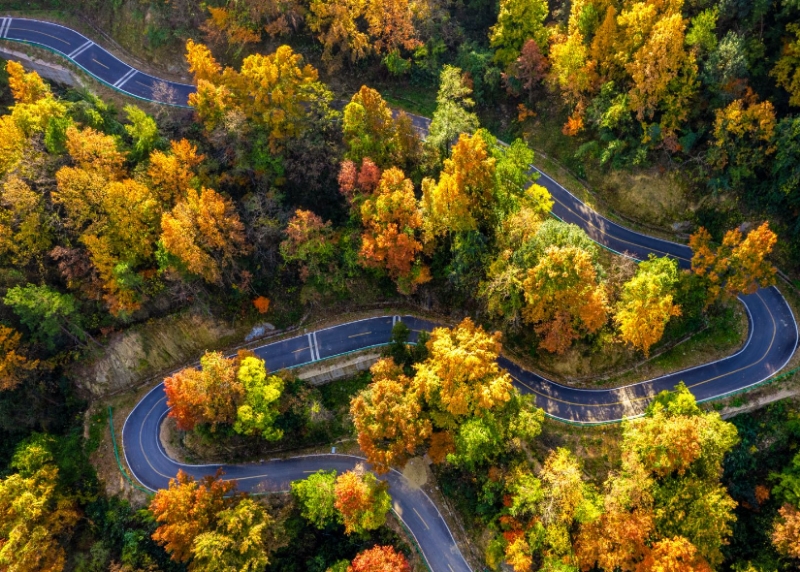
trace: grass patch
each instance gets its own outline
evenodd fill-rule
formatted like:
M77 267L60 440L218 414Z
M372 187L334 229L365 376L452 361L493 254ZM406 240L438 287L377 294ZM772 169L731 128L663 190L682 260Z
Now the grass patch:
M105 433L108 422L108 415L105 409L100 409L92 414L89 419L89 425L88 438L85 444L85 450L87 455L90 455L98 449Z
M319 386L319 391L321 395L323 405L327 408L336 411L345 406L349 410L350 401L355 395L368 386L372 379L369 371L364 371L353 377L335 381Z
M431 118L436 109L436 87L423 87L411 85L400 86L394 85L382 85L377 88L390 106L398 108L417 115L425 116Z

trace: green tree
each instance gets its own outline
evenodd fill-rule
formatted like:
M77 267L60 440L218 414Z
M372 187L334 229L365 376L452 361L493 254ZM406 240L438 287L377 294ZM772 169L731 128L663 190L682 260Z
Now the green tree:
M547 47L549 32L543 24L549 13L549 8L547 0L501 0L497 23L490 29L490 46L495 49L494 59L504 70L519 57L523 46L527 40L533 39L539 48L545 51Z
M796 507L800 506L800 452L793 457L790 464L785 467L780 473L776 473L770 476L776 483L772 490L772 494L782 502L791 504Z
M64 334L78 343L89 335L80 327L80 312L75 298L69 294L63 294L46 285L38 285L29 284L25 286L16 286L9 289L3 301L19 317L21 322L28 328L33 338L43 343L50 349L54 349L60 334Z
M130 123L124 125L125 130L132 140L131 154L130 158L135 161L141 161L147 158L153 150L161 146L163 140L160 135L157 123L154 119L139 108L132 105L125 105L124 110Z
M383 168L390 167L398 152L398 146L395 123L391 110L378 91L363 85L360 90L355 94L345 108L342 127L344 136L344 141L348 148L346 158L356 163L360 163L365 158L369 158L379 166Z
M259 434L268 441L279 440L283 435L283 431L273 426L279 414L278 403L284 387L283 380L279 377L274 375L268 376L263 360L255 357L245 357L241 361L237 374L237 378L244 388L243 402L237 407L237 419L234 425L234 429L237 433L248 434Z
M440 84L437 96L437 104L425 143L427 147L445 155L448 148L461 133L472 133L478 129L480 123L475 112L468 111L474 106L474 101L471 97L472 90L465 80L461 69L445 64L440 76Z
M698 50L703 54L707 54L711 52L716 48L718 41L715 31L717 27L717 23L719 14L719 7L714 7L701 12L691 20L691 26L686 36L686 44L693 47Z
M775 146L777 150L773 159L770 163L770 168L772 192L770 197L773 203L781 205L785 202L793 209L800 207L800 117L787 117L778 122L776 127Z
M335 522L337 515L335 504L336 498L335 488L336 478L336 471L319 471L302 480L291 483L292 494L300 507L302 516L319 529L323 529Z

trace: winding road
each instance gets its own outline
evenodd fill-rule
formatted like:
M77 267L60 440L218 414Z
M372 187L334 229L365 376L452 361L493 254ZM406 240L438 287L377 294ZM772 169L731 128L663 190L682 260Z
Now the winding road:
M749 316L750 334L743 348L732 356L658 378L614 389L584 390L563 386L526 370L503 356L498 362L511 373L520 392L534 394L537 403L550 417L577 424L609 423L641 414L649 400L663 389L670 389L683 380L700 402L715 399L758 384L775 375L789 362L798 345L798 327L789 305L775 286L740 298ZM39 45L62 55L105 84L139 99L186 107L194 86L161 80L136 70L77 32L59 25L35 20L0 17L0 39ZM430 331L437 324L411 316L385 316L346 323L265 345L254 350L272 371L328 359L349 352L388 344L393 325L400 319L411 328L413 342L420 331ZM149 490L164 489L180 469L198 478L217 471L219 465L185 465L169 457L160 440L160 429L168 411L162 383L151 390L133 409L123 427L122 440L126 460L133 475ZM424 491L414 487L396 470L383 477L389 482L394 511L414 535L432 572L467 572L471 571L438 509ZM644 260L651 254L674 257L684 269L690 267L691 251L687 246L633 232L599 215L543 172L536 182L547 188L554 198L553 215L581 227L599 244L637 260ZM331 454L298 457L285 460L271 460L256 464L222 466L228 479L237 479L240 489L252 491L286 491L292 482L320 469L346 471L365 461L357 457ZM426 132L429 122L425 118L413 117L418 130Z

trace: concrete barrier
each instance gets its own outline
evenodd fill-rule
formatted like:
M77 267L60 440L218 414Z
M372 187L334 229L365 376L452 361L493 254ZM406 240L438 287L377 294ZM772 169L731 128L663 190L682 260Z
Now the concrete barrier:
M367 370L380 358L381 348L373 348L362 351L344 355L340 357L310 364L293 370L299 378L313 385L321 385L336 380L354 376L363 371Z

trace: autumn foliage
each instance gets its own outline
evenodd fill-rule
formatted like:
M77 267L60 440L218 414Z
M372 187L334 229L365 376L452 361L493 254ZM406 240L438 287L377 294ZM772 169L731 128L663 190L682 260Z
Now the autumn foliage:
M387 483L380 481L370 472L357 472L349 471L337 476L334 490L335 496L334 506L339 512L347 534L360 533L378 528L385 523L386 516L391 506L391 499L387 491L388 487Z
M371 463L379 470L387 470L393 464L402 465L431 434L431 422L422 415L422 401L413 380L405 375L402 370L389 358L377 362L371 369L372 381L368 388L352 400L350 409L358 436L359 446Z
M375 546L373 548L360 552L354 559L348 568L346 572L410 572L411 568L404 555L390 546Z
M753 294L760 288L774 284L776 269L767 259L777 241L777 236L769 229L767 221L751 231L744 237L739 229L726 232L721 246L714 248L711 243L711 235L702 227L689 240L693 251L692 268L695 273L705 279L708 285L709 303L719 299L730 299L742 294Z
M365 228L362 238L361 254L366 266L385 268L391 278L397 280L399 290L404 293L412 293L416 286L430 280L428 269L415 261L423 246L416 236L422 225L422 215L418 207L414 192L413 184L400 169L392 168L383 172L375 192L362 203L361 210L362 222Z
M772 542L779 552L793 558L800 558L800 510L791 505L787 504L779 509L780 518L775 522L772 534Z
M192 430L198 425L208 425L213 431L222 425L233 425L235 431L244 434L259 434L267 440L279 440L283 433L272 426L277 416L277 403L283 389L282 379L267 374L263 361L243 349L234 358L227 358L217 352L206 353L200 360L201 369L187 368L165 379L164 388L170 409L169 416L175 420L178 427L183 430Z
M636 276L623 286L623 291L614 316L614 320L618 326L623 340L635 348L640 350L647 356L652 345L661 339L666 325L671 318L681 315L681 309L673 300L678 279L676 261L665 258L653 258L640 264Z
M164 547L174 561L189 563L189 570L198 572L211 569L230 570L263 570L269 562L269 554L277 545L275 522L264 506L246 495L236 494L236 482L223 480L221 472L198 481L180 470L176 478L170 480L169 488L158 490L150 502L149 509L158 525L151 538Z
M589 253L575 247L552 247L546 249L543 257L535 267L530 269L523 283L526 303L523 313L526 320L534 325L541 338L540 347L550 352L563 353L581 333L594 333L606 322L607 310L605 293L602 285L598 283L597 273Z

